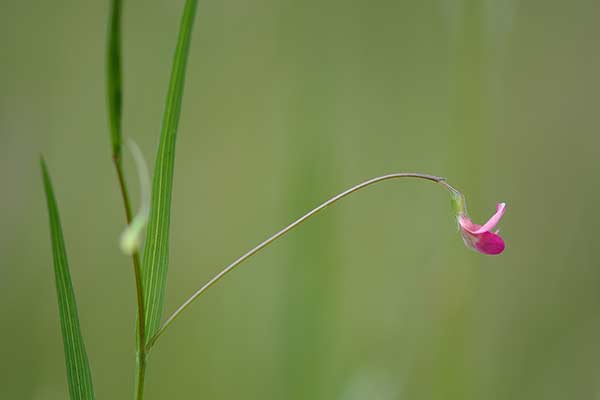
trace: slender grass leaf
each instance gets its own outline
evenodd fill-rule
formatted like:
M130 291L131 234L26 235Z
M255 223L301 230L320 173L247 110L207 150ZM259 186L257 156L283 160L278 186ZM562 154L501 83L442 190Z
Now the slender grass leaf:
M107 96L113 156L116 160L120 160L122 149L122 133L121 129L122 111L122 82L121 59L121 26L122 4L122 0L112 0L111 7L108 32L107 63Z
M67 373L70 396L71 400L81 400L94 399L94 395L90 368L80 327L75 296L70 274L64 240L56 201L45 161L41 158L41 167L48 208L53 255L56 286Z
M146 338L149 339L159 328L164 305L168 262L170 215L175 154L175 146L182 101L186 68L192 31L198 1L192 0L186 0L181 21L179 35L173 63L156 160L153 179L151 207L144 249L143 266L143 284L146 318Z

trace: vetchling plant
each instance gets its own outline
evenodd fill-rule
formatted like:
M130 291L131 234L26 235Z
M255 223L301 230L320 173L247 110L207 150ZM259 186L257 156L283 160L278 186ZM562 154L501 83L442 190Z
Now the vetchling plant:
M449 190L461 235L467 247L488 255L500 254L506 245L497 232L492 232L505 212L505 203L499 203L495 214L483 225L474 224L468 217L464 196L440 177L417 173L394 173L373 178L358 184L334 196L251 249L234 261L195 292L162 323L168 261L170 214L176 141L191 34L197 6L197 0L186 0L176 46L150 193L147 169L140 151L134 143L129 144L140 178L143 199L141 209L134 217L125 179L122 158L123 153L121 71L121 28L122 0L111 0L107 54L107 92L113 160L123 201L127 226L121 238L121 249L131 256L135 280L137 305L135 399L143 399L145 374L148 355L171 324L188 308L190 304L227 274L252 256L335 202L357 191L383 181L400 178L414 178L433 182ZM41 167L48 208L56 285L70 399L94 399L92 376L80 326L58 209L46 163L41 159ZM145 227L146 231L142 258L140 246Z

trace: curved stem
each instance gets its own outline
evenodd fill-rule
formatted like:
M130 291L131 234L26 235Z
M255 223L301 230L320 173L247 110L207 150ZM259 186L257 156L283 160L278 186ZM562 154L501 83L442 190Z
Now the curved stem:
M373 178L356 185L338 194L307 213L248 251L225 268L206 283L182 304L176 310L163 324L153 337L148 341L146 350L150 350L165 331L173 322L192 302L226 275L242 263L267 246L324 209L341 199L355 192L374 184L387 180L399 178L413 178L422 179L438 183L454 193L460 193L447 183L444 178L431 175L416 173L394 173Z

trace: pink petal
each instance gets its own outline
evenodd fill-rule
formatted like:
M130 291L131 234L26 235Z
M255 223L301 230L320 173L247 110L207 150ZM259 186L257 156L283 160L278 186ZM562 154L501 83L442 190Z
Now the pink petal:
M470 233L473 233L482 227L478 224L474 224L468 217L464 215L460 215L458 219L459 224L462 230L464 230Z
M486 232L488 232L494 228L498 223L504 214L505 213L506 203L497 203L497 210L495 214L482 226L475 230L468 230L474 234L480 234Z
M477 240L475 244L476 250L484 254L491 255L497 255L503 252L505 248L505 244L503 240L500 236L490 232L484 232L476 236L478 240Z

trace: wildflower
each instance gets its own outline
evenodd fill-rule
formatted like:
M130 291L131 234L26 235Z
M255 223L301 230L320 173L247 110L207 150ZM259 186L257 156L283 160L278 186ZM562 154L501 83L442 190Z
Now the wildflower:
M505 245L504 240L498 235L499 230L492 232L502 217L505 211L506 203L498 203L495 214L483 225L479 225L472 222L464 210L458 213L458 220L460 231L466 246L483 254L492 255L497 255L503 252Z

